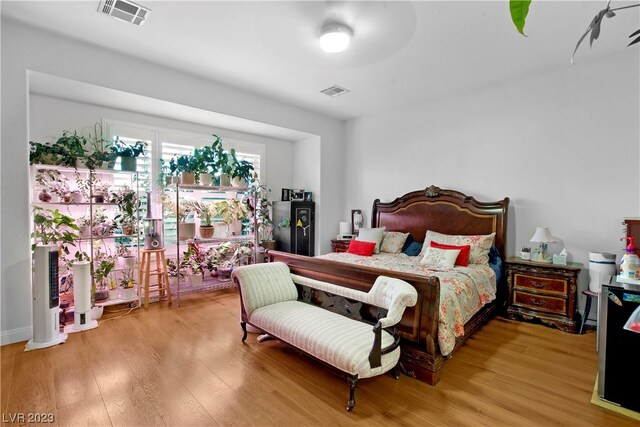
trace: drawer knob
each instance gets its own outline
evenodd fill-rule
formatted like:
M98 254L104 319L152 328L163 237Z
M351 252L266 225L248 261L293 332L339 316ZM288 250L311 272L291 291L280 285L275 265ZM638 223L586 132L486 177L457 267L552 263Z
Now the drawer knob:
M545 287L545 284L541 282L530 281L531 285L536 288L541 289Z
M532 298L531 300L532 304L536 305L537 306L544 306L546 304L546 300L539 300Z

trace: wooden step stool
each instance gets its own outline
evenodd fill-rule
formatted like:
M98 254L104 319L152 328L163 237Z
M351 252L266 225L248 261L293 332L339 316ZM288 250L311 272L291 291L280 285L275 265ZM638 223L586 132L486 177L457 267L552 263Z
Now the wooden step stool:
M139 271L139 280L140 286L144 286L144 307L148 308L150 292L158 292L160 298L167 297L170 304L172 303L171 292L169 284L169 278L166 265L165 253L166 249L153 249L155 250L145 249L141 249L141 259ZM152 272L151 268L151 259L154 254L156 267ZM150 285L150 280L151 276L157 276L157 283Z

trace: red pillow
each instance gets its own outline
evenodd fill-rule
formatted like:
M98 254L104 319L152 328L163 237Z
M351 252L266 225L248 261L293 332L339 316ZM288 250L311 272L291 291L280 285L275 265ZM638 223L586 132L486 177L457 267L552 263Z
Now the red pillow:
M455 265L464 266L464 267L468 266L468 262L470 251L470 245L457 246L453 245L441 244L434 241L430 241L430 246L440 249L459 249L460 251L457 258L456 257Z
M360 241L353 239L350 243L347 253L365 256L370 256L373 254L376 244L375 242Z

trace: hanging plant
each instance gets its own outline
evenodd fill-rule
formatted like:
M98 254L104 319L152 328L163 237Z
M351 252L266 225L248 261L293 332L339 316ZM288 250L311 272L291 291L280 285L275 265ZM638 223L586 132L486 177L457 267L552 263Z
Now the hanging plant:
M590 35L590 47L596 39L597 40L600 35L602 21L605 17L612 18L616 16L616 11L632 8L640 6L640 4L636 4L617 8L610 8L611 0L609 0L606 7L597 13L593 19L585 32L578 41L571 57L571 63L574 63L574 57L580 45L587 35ZM531 0L510 0L509 4L511 17L514 24L518 32L524 36L524 28ZM629 38L637 37L626 46L630 46L640 42L640 29L630 35Z

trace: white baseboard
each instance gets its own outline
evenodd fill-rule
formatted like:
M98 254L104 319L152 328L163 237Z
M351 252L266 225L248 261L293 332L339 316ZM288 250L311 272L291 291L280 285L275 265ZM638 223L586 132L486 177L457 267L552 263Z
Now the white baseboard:
M31 325L26 327L18 328L10 330L0 332L0 345L4 345L22 341L26 341L32 338L32 329Z

